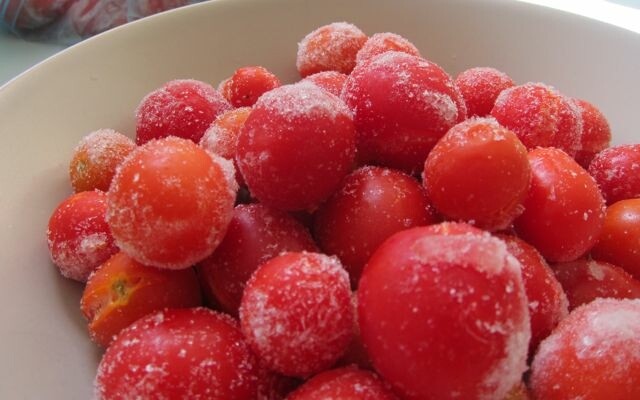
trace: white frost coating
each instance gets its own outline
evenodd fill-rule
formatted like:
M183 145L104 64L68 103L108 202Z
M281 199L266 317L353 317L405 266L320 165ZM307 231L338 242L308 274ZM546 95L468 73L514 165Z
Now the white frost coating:
M449 95L428 90L426 90L421 94L426 102L434 107L437 111L441 120L445 121L446 124L453 125L457 121L458 115L458 108L456 104Z
M305 36L298 44L296 64L298 71L308 70L309 68L323 70L334 70L338 68L339 72L349 73L356 63L356 47L359 48L366 42L367 38L365 34L358 28L354 25L346 22L336 22L318 28ZM345 57L345 50L348 51L351 49L355 50L351 57ZM329 40L317 41L321 37L328 37Z
M591 277L598 281L602 281L605 277L605 273L601 266L596 262L592 260L587 264L588 268L588 272Z

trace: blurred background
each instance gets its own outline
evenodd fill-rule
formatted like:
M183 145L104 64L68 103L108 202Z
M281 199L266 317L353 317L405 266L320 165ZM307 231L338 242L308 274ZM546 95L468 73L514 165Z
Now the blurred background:
M150 15L199 2L203 0L0 0L0 86L30 67L67 47L112 28ZM572 12L618 25L636 31L640 34L640 0L513 0L540 4ZM427 0L431 1L447 1L445 0Z

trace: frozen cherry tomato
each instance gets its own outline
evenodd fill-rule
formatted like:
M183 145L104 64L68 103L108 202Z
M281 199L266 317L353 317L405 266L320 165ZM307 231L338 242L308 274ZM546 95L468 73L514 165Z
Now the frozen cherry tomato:
M356 64L356 55L368 38L359 28L351 24L343 22L338 22L322 26L306 35L298 45L296 65L301 77L324 71L337 71L348 75Z
M352 173L344 179L341 186L326 203L321 206L315 214L314 235L324 252L338 256L350 276L352 286L356 287L363 267L377 247L392 234L404 229L416 226L426 225L436 222L426 195L419 182L412 177L398 171L377 167L364 167Z
M237 69L232 76L223 83L220 91L227 101L235 107L249 107L253 105L262 94L280 86L280 80L272 73L262 66L248 66Z
M442 399L456 397L463 399L488 398L501 399L520 379L525 370L530 331L527 301L521 277L521 265L508 251L504 243L486 233L438 234L428 227L417 227L397 233L385 241L375 252L364 269L358 291L358 315L362 338L377 371L406 399Z
M603 228L597 243L591 252L594 259L605 261L621 267L631 274L637 279L640 279L640 230L640 199L629 199L620 201L608 207L605 215Z
M531 179L531 172L527 156L527 150L514 133L496 123L493 119L477 119L468 120L453 127L438 142L430 153L424 165L423 183L435 208L450 219L467 221L472 224L488 230L506 229L522 211L522 203L528 191Z
M388 32L376 33L367 39L367 40L358 52L356 56L356 63L359 64L365 62L367 62L375 57L388 51L397 51L420 57L421 56L419 50L407 39L397 34Z
M243 295L240 310L241 328L252 349L268 368L288 376L306 377L330 367L343 355L352 337L353 316L348 275L336 258L317 253L285 253L266 262L257 270L248 282Z
M258 392L256 400L284 400L287 396L287 395L300 386L303 381L297 378L289 377L274 372L263 366L260 366L258 376Z
M141 16L147 16L189 4L191 2L188 0L136 0L138 1L128 3L129 9L133 8L133 11L135 11Z
M81 309L89 324L89 333L92 339L101 346L107 347L111 342L117 333L138 319L150 313L167 308L187 308L202 305L198 280L193 269L177 270L163 270L142 265L120 251L104 263L89 278L81 299Z
M345 82L348 76L345 74L335 71L322 71L308 76L303 79L303 81L308 81L336 96L340 96Z
M635 279L623 269L607 262L584 259L580 259L572 262L556 264L552 267L566 294L569 301L569 308L573 309L583 304L589 303L597 298L640 298L640 281Z
M96 380L96 393L102 400L120 400L136 398L147 399L175 399L252 400L256 398L258 382L258 368L257 363L235 321L231 317L202 308L170 309L151 314L137 321L121 332L106 351L99 365Z
M571 156L575 155L580 148L580 135L582 131L582 124L581 113L574 102L551 87L538 83L529 83L512 87L501 92L490 114L502 125L515 132L528 149L553 146L561 149Z
M537 148L529 152L529 160L532 172L532 183L524 203L525 210L515 221L514 225L519 236L534 246L548 261L557 262L572 261L587 253L599 238L604 216L604 201L593 178L569 156L561 150L554 148Z
M261 204L237 205L224 238L212 255L200 263L198 270L206 295L227 312L233 315L237 315L242 295L247 281L255 270L263 263L285 251L294 252L318 250L308 231L297 220L285 213Z
M152 139L157 139L169 136L176 136L188 139L198 143L205 132L218 115L230 109L229 103L211 85L195 80L173 80L165 84L160 88L148 94L141 102L136 111L136 144L143 144Z
M128 22L127 11L127 0L76 0L72 2L67 14L74 31L79 35L84 38L92 36L124 24Z
M632 144L628 145L622 145L606 149L595 155L589 167L589 172L594 178L598 184L607 203L609 205L621 200L636 198L640 197L640 144Z
M65 277L79 281L85 282L90 274L94 270L118 251L106 220L107 204L107 198L104 192L96 191L87 191L72 195L59 204L49 219L47 233L47 241L51 259Z
M640 341L637 336L640 331L640 300L598 299L572 311L549 337L542 342L531 366L530 388L534 399L543 400L587 399L591 400L634 399L640 398Z
M366 63L359 64L348 78L343 89L342 97L354 113L354 120L358 134L358 146L359 158L363 161L403 170L410 173L421 171L428 153L439 139L455 124L465 119L466 111L462 97L455 87L449 75L436 64L415 56L400 52L385 52Z
M511 78L506 74L494 68L488 67L475 67L462 72L456 77L455 82L463 97L466 105L468 117L477 116L483 117L489 115L500 93L504 90L514 86L515 84Z
M325 400L329 399L352 400L396 400L397 398L391 391L373 372L369 371L361 370L355 367L344 367L323 372L313 377L288 396L286 400Z
M532 356L540 342L549 335L556 326L568 313L569 302L561 284L555 276L553 271L546 262L540 253L532 246L515 236L502 234L496 236L505 242L509 251L520 263L522 267L522 276L528 303L532 336L529 345L529 355Z
M63 14L72 0L6 0L0 3L0 11L5 24L12 28L31 30L42 27L50 23Z
M588 168L594 156L599 152L605 149L609 146L611 139L611 132L609 124L606 118L602 112L592 104L584 100L574 99L574 100L580 111L583 123L581 137L581 144L580 149L575 157L576 161L584 168Z
M131 151L135 148L135 143L127 137L111 129L102 129L93 132L83 138L75 149L69 168L70 181L75 192L87 191L97 189L103 191L107 191L117 168Z
M373 370L374 369L363 343L362 340L358 323L357 306L357 292L353 292L351 297L354 313L353 336L351 341L345 353L335 366L345 366L356 365L361 368L369 370Z
M285 85L268 92L259 99L246 121L238 140L237 161L251 194L262 203L285 210L300 210L313 208L330 196L351 169L355 155L355 129L351 112L340 99L308 82L302 82L294 85Z
M233 172L226 171L227 165L217 161L191 141L175 137L168 138L152 141L134 150L121 166L114 177L108 195L107 220L120 249L142 264L171 269L187 268L209 256L221 241L231 217L237 186L228 176ZM229 162L228 168L233 168Z

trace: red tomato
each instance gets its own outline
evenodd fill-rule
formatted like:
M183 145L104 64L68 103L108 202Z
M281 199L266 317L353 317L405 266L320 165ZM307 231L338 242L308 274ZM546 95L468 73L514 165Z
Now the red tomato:
M450 76L436 64L415 56L400 52L393 51L384 53L365 63L359 64L348 78L343 90L342 97L354 113L354 119L358 135L358 147L359 157L362 161L399 169L412 173L422 170L426 157L435 144L453 125L464 120L466 116L466 111L462 97L454 86Z
M358 293L358 314L362 338L377 371L406 399L440 399L451 398L452 394L462 399L487 398L502 398L519 381L525 369L530 332L527 302L520 272L521 266L509 253L504 243L486 233L438 234L428 227L417 227L397 233L382 244L370 259L363 272Z
M434 223L436 218L431 210L427 196L417 180L401 172L377 167L364 167L352 173L343 180L342 185L327 202L322 205L315 214L314 235L324 252L338 256L350 276L352 287L356 287L363 267L377 247L387 238L398 231L412 227Z
M266 92L280 86L280 80L272 73L262 66L248 66L237 69L231 77L222 83L220 92L227 101L235 107L248 107L253 106L259 97Z
M532 356L540 342L550 334L555 327L568 313L569 303L560 282L556 278L553 271L535 248L515 236L500 234L496 236L505 242L509 251L520 263L522 267L522 277L528 302L531 328L532 333L529 345L529 355Z
M120 400L136 398L153 399L172 399L251 400L255 399L258 385L257 364L236 323L231 317L202 308L188 309L170 309L151 314L137 321L124 330L107 349L99 365L96 380L96 392L102 400Z
M522 211L522 203L528 191L531 179L531 172L527 156L527 150L514 133L500 126L492 119L477 119L468 120L453 127L438 142L430 153L424 165L423 183L435 208L450 219L461 220L488 230L498 230L507 228Z
M604 201L594 180L590 175L563 151L553 148L537 148L529 152L529 160L532 172L532 184L524 204L525 209L522 215L516 219L514 224L519 236L534 246L548 261L561 262L574 260L588 252L598 239L602 226L604 215Z
M530 388L534 399L541 400L587 399L591 400L634 399L640 398L640 341L637 336L640 331L640 300L598 299L572 311L549 337L542 342L531 366Z
M79 35L84 38L95 35L113 28L124 24L128 22L127 13L127 0L82 0L84 1L73 0L71 5L67 14L74 31Z
M287 400L325 400L329 399L352 400L396 400L397 398L391 391L373 372L361 370L354 367L346 367L323 372L315 376L306 382L289 396L288 395Z
M611 131L607 120L603 113L592 104L584 100L574 99L574 100L580 111L583 123L581 138L581 144L580 149L574 158L583 168L587 169L595 155L609 146L611 139Z
M301 76L305 77L323 71L334 71L349 74L356 64L356 54L367 40L367 36L358 28L354 25L342 22L338 22L322 26L306 35L299 43L296 62L296 66Z
M79 281L85 282L92 271L118 251L118 247L115 245L113 237L105 219L107 208L107 199L104 192L95 191L77 193L69 197L60 203L49 219L47 233L47 241L51 259L65 277Z
M216 162L203 150L191 141L174 137L152 141L134 150L121 166L113 179L108 195L107 220L117 244L123 251L142 264L171 269L187 268L209 256L221 241L231 217L237 187L234 181L230 180L223 164Z
M569 301L569 308L573 309L583 304L589 303L597 298L640 298L640 282L621 268L605 262L585 259L581 259L572 262L553 265L553 269L565 292Z
M306 77L302 80L310 82L336 96L340 96L345 82L348 76L345 74L335 71L323 71Z
M356 63L359 64L369 61L379 55L389 51L397 51L419 57L421 56L419 50L407 39L397 34L388 32L376 33L367 39L367 40L358 52L356 56Z
M237 315L244 289L247 281L253 273L263 263L283 252L316 251L316 246L308 231L297 221L292 217L285 213L260 204L237 205L224 238L214 253L199 265L198 270L206 295L225 311L233 315Z
M356 365L361 368L369 370L373 370L373 366L362 341L362 339L358 323L357 300L357 292L353 292L351 298L354 315L353 334L352 340L343 356L334 367Z
M636 198L640 197L640 144L632 144L618 146L606 149L595 155L589 167L589 172L594 178L598 184L607 203L609 205L621 200Z
M132 259L120 251L99 267L89 278L81 299L80 307L89 324L89 333L92 339L101 346L107 347L120 331L138 319L152 312L168 308L185 308L198 306L202 304L198 281L193 269L189 269L174 271L145 266Z
M31 30L42 27L50 23L63 14L72 0L5 0L0 3L0 14L6 25L13 28Z
M341 100L307 81L293 85L285 85L268 92L260 98L246 121L238 140L237 161L251 194L264 204L290 211L314 208L333 193L351 169L355 155L355 129L351 113Z
M488 116L494 106L496 100L501 92L515 85L512 79L505 73L493 68L487 67L475 67L462 72L456 77L455 82L463 97L466 105L468 117L479 116L481 117Z
M620 201L608 207L606 211L603 228L597 243L592 251L593 258L620 266L636 278L640 280L640 199L629 199Z
M240 309L240 317L242 330L250 346L268 368L288 376L305 377L321 371L333 365L344 353L352 337L353 316L348 276L337 259L316 253L286 253L272 259L264 264L253 274L244 291Z

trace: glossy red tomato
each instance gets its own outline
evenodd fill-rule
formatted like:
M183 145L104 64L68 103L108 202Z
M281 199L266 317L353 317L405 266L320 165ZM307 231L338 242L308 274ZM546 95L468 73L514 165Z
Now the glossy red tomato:
M259 97L266 92L280 86L280 80L272 73L262 66L248 66L237 69L231 77L223 82L221 86L220 91L227 101L235 107L248 107L253 106Z
M554 262L572 261L587 253L596 242L600 234L604 217L604 201L593 178L569 156L561 150L553 148L537 148L529 152L529 160L532 172L532 183L524 204L525 209L522 215L516 219L514 224L519 236L532 245L549 261Z
M397 398L389 388L371 371L360 370L354 367L344 367L323 372L315 376L306 382L289 396L288 395L287 400L325 400L329 399L352 400L397 400Z
M356 287L363 267L377 247L392 234L404 229L416 226L426 225L436 222L436 218L431 210L427 196L417 180L401 172L379 167L365 167L355 171L344 179L340 188L318 210L315 215L314 234L324 252L338 256L350 276L352 286Z
M636 278L640 280L640 199L629 199L620 201L608 207L606 211L603 228L597 243L592 251L593 258L611 263L620 266Z
M418 227L396 233L378 248L365 267L358 291L358 314L362 339L376 369L405 399L450 398L452 393L463 399L486 398L501 398L520 381L525 368L530 331L527 301L522 281L519 262L509 253L504 243L486 233L438 234L428 227Z
M119 332L138 319L150 313L167 308L184 308L200 306L202 302L198 280L193 269L188 269L175 271L145 266L132 259L120 251L104 263L89 277L80 302L81 310L88 321L89 334L94 341L103 347L107 347Z
M584 100L574 99L575 103L580 111L583 123L581 136L581 144L580 149L575 157L576 161L582 166L587 169L595 155L609 146L611 139L611 132L609 124L603 113L596 107L592 104Z
M424 165L423 183L435 208L448 218L455 220L461 220L488 230L506 229L522 211L522 203L528 191L531 179L531 171L527 157L527 150L514 133L498 124L492 119L477 119L468 120L452 127L438 142L430 153Z
M123 331L106 351L99 365L96 380L96 394L103 400L122 400L136 398L152 399L255 400L258 383L258 365L235 321L231 317L202 308L187 309L170 309L151 314L135 322Z

